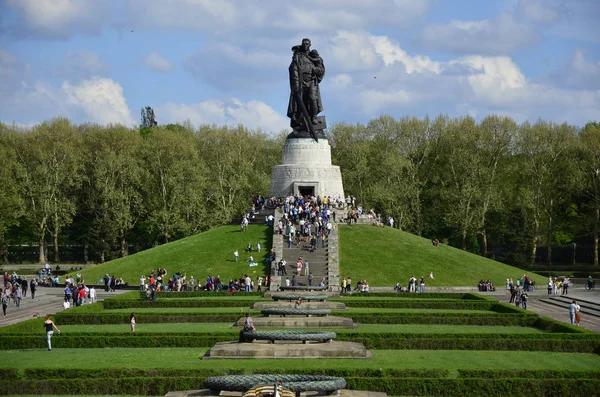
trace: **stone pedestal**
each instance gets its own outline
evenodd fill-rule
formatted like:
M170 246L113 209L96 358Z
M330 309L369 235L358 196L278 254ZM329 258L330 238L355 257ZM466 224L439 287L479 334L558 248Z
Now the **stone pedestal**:
M371 353L362 344L353 342L309 343L311 344L293 343L269 343L262 341L256 341L252 343L222 342L218 342L202 359L230 359L253 358L268 358L272 359L279 358L353 358L372 359Z
M334 200L338 197L345 199L340 168L331 164L331 147L326 139L315 140L307 138L288 138L283 149L283 159L282 164L274 167L272 171L272 178L270 192L271 196L282 197L298 194L302 195L327 196Z
M304 316L288 316L284 317L280 316L271 316L267 317L253 317L254 324L258 329L269 328L293 328L297 329L308 328L312 328L316 329L323 328L355 328L357 327L352 318L336 316L310 317ZM238 319L236 326L242 328L245 323L245 317Z

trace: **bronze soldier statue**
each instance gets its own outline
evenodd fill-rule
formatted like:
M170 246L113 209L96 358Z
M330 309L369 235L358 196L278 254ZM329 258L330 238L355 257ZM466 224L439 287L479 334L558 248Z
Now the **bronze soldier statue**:
M311 137L317 140L318 136L323 134L322 130L326 127L322 124L317 116L323 109L320 95L319 84L322 80L325 73L325 69L323 61L316 50L310 50L311 42L309 38L304 38L301 45L292 46L293 56L292 61L289 67L289 74L291 91L287 114L291 121L291 126L295 132L291 134L295 137Z

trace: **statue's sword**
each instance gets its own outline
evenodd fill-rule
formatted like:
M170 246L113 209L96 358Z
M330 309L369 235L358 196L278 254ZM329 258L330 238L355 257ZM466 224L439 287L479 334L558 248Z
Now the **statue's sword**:
M301 96L300 91L297 91L294 95L300 109L303 115L305 122L306 125L312 138L318 143L318 139L310 116L305 106Z

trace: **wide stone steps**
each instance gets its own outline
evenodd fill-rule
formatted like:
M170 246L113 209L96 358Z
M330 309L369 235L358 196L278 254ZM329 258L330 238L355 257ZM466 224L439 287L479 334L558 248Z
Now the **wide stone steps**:
M557 306L568 309L571 303L574 298L568 296L558 295L548 295L548 298L542 298L541 300L542 302ZM578 299L577 300L580 306L580 311L582 313L597 317L600 317L600 305L594 302Z
M310 244L301 240L298 244L294 243L291 248L287 248L287 242L284 237L283 257L287 263L286 267L287 275L283 277L283 281L287 277L291 279L295 273L297 285L308 285L308 278L303 267L300 275L296 274L296 269L296 263L299 257L303 256L304 262L309 262L309 270L313 277L313 285L318 285L323 277L327 280L328 272L328 246L327 241L324 248L319 244L317 249L311 253L310 250Z

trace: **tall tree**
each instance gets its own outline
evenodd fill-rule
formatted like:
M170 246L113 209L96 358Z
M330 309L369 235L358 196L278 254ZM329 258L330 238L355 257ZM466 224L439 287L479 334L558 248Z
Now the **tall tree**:
M481 184L479 177L479 172L483 158L477 146L480 139L481 129L470 116L458 119L450 120L446 129L442 131L436 159L435 173L441 186L439 193L444 222L449 227L460 233L461 249L467 250L467 237L476 230L480 216L482 199Z
M502 189L499 185L508 180L506 174L500 175L498 174L507 168L503 167L507 161L514 147L514 140L517 130L517 124L511 119L507 117L497 116L488 116L480 123L480 138L477 144L477 148L482 161L478 170L478 177L481 184L481 208L479 212L478 226L478 232L482 237L481 254L488 257L488 242L486 229L488 216L491 211L499 208L502 204L502 198L501 193L506 189Z
M200 157L193 132L189 130L174 132L164 127L158 127L144 140L144 162L147 168L146 177L143 184L147 214L147 219L150 229L158 235L162 241L166 243L177 237L185 236L197 229L205 221L206 213L206 207L203 201L205 194L207 173L204 163Z
M594 266L599 266L599 244L600 222L600 123L596 122L589 122L582 130L579 135L579 146L582 153L581 169L584 176L584 195L588 198L593 216L588 218L592 219L593 256Z
M539 121L533 125L524 122L519 128L518 137L516 149L522 160L520 188L521 192L520 198L523 206L528 215L531 235L530 256L530 263L534 264L542 226L546 227L544 237L548 248L547 255L548 264L552 264L552 249L555 218L559 202L569 194L569 187L572 182L563 176L571 174L570 169L573 165L566 161L568 153L572 150L574 142L575 132L573 128L565 124L561 125Z
M136 131L120 125L110 125L106 127L88 125L82 127L86 132L86 146L89 154L87 168L89 189L89 206L93 215L92 226L100 243L101 258L104 258L106 249L117 241L120 248L120 256L128 256L128 249L127 236L141 216L143 207L141 190L145 170L142 164L142 139Z
M21 174L22 170L16 159L16 154L13 147L9 146L10 134L19 133L0 122L0 159L2 159L2 165L0 168L0 181L2 181L2 187L0 190L0 261L8 262L8 247L9 237L7 234L8 229L13 226L18 225L19 219L23 212L23 201L19 193L18 180Z
M75 129L67 119L59 118L49 122L45 122L33 128L31 132L20 136L12 135L12 144L23 171L19 181L26 204L25 218L37 232L39 247L39 262L47 261L45 250L45 238L47 230L51 235L54 249L54 260L59 261L58 238L62 230L71 223L76 207L76 197L72 194L79 186L81 179L81 172L83 165L79 154L81 149L80 138Z
M233 218L248 209L248 201L250 197L268 190L272 167L278 163L281 150L266 142L267 138L263 133L250 131L243 126L231 127L225 126L221 127L204 125L199 128L197 136L200 154L206 160L207 170L211 178L211 187L207 192L207 203L210 207L213 214L211 221L222 223L230 222Z

